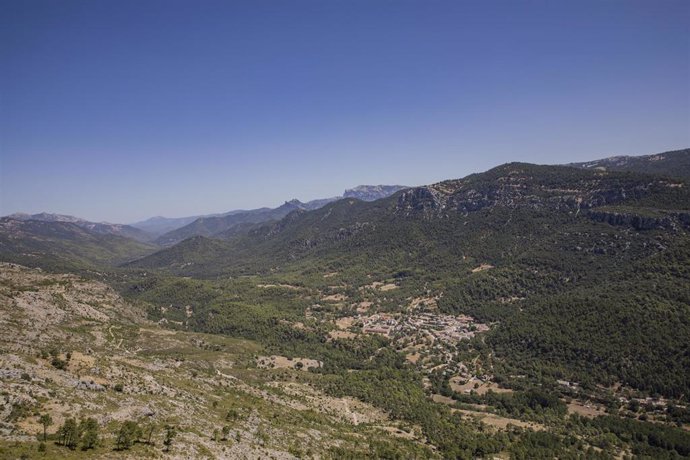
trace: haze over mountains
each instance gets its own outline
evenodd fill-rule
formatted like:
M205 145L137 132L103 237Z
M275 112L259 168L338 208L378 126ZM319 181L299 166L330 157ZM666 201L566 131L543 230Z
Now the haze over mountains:
M169 246L194 236L214 236L220 238L229 238L248 229L253 225L281 219L292 211L317 209L343 197L332 197L303 203L296 199L289 201L274 209L236 210L225 213L193 217L173 218L156 217L131 225L91 222L78 217L43 212L38 214L15 213L0 219L0 255L5 251L16 251L22 264L35 251L43 255L68 260L74 258L82 262L84 254L94 252L89 261L98 263L120 261L139 257L151 252L157 245ZM347 196L365 200L373 200L385 197L406 187L402 186L363 186L344 191ZM162 235L157 233L165 229L171 229ZM10 250L6 248L17 245Z
M89 222L78 217L47 213L33 214L33 215L18 213L2 218L6 228L25 229L33 228L29 221L45 222L37 233L44 233L50 222L64 224L57 234L70 228L76 236L79 232L70 226L75 226L95 236L117 236L135 240L146 245L136 247L146 252L154 245L163 246L171 246L193 236L214 237L225 240L245 234L259 224L280 220L296 211L313 211L337 201L350 198L366 202L381 200L409 187L396 185L390 186L383 185L373 186L362 185L345 191L342 196L314 200L304 203L296 199L288 201L276 208L263 208L251 210L235 210L223 213L176 218L154 217L131 225ZM581 163L573 163L566 166L597 171L626 171L657 174L685 178L690 177L689 161L690 149L679 150L650 155L632 157L628 156L618 156ZM431 192L427 187L410 189L419 196L429 194L425 199L433 201L437 198L437 191ZM7 226L11 220L23 221L23 225L15 224ZM425 202L420 197L420 203Z
M13 381L8 397L13 409L0 426L31 444L38 413L108 413L105 407L124 408L118 419L98 416L99 425L119 427L128 418L158 426L173 420L184 435L178 442L183 450L200 455L294 458L306 456L307 448L327 458L410 458L619 458L632 451L644 458L677 458L689 455L690 333L690 187L690 149L638 157L618 157L562 166L507 163L480 173L418 187L384 186L356 187L340 197L309 202L287 201L281 206L199 217L156 238L133 226L93 223L61 214L16 215L0 218L0 305L9 325L0 355L0 377ZM72 405L55 410L50 395L23 400L22 394L48 395L52 392ZM141 442L136 455L156 457L155 446ZM40 339L29 340L20 331L27 330Z
M382 185L374 186L362 185L351 189L346 190L343 196L334 197L314 200L304 203L294 199L275 209L263 208L252 210L233 210L225 213L191 217L176 218L154 217L131 225L158 237L159 243L169 245L191 236L198 235L208 236L228 230L236 225L246 223L256 223L283 217L289 212L296 209L313 210L344 197L351 197L367 201L371 201L386 197L397 191L407 187L395 185L394 186Z

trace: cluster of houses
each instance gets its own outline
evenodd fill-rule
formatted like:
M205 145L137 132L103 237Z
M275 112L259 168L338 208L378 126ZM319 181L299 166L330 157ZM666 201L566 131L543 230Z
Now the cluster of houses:
M412 333L422 331L426 332L442 342L455 342L473 337L476 333L488 331L489 327L483 323L478 323L471 317L464 315L453 316L434 313L423 312L405 317L399 324L399 331L407 333Z
M376 314L366 317L362 317L361 319L363 323L362 330L365 333L370 333L381 334L389 337L396 329L399 323L399 319L394 316L389 314L382 313L380 314Z
M419 334L430 335L439 341L452 343L464 339L469 339L477 333L486 331L490 328L483 323L478 323L471 317L464 315L453 316L426 312L421 312L404 316L381 313L359 318L362 323L362 332L367 333L381 334L389 337L395 334L414 335Z

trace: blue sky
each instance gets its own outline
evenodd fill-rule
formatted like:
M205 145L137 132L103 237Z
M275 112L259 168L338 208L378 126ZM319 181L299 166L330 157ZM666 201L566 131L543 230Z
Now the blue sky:
M274 205L295 197L304 200L336 195L355 184L422 184L466 175L506 162L564 163L620 154L645 154L690 146L690 1L529 1L257 0L245 1L116 0L58 1L6 0L0 3L0 213L49 211L76 215L93 220L130 222L155 215L178 216Z

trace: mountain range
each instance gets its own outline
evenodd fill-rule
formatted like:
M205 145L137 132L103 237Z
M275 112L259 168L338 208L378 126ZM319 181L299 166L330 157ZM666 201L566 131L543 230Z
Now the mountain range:
M62 423L69 413L92 415L111 432L132 420L153 430L175 423L180 432L178 448L192 456L228 457L419 458L681 458L689 455L690 333L690 149L638 157L618 157L567 165L504 164L480 173L417 187L356 187L340 197L194 218L151 241L137 241L129 226L93 223L62 215L16 215L0 218L0 307L9 320L0 347L0 379L8 379L7 410L0 411L0 451L19 457L41 432L38 415L47 411ZM140 439L130 458L157 457L156 446ZM2 444L3 429L14 436L12 445ZM100 447L99 456L113 454L111 448ZM59 442L60 428L49 434Z
M424 286L443 293L438 306L446 313L465 313L489 322L500 321L503 325L488 336L497 353L516 362L542 361L548 370L582 381L598 376L665 394L682 394L690 390L690 380L674 378L690 365L681 343L668 337L690 337L686 321L690 299L685 291L690 263L690 190L685 179L627 172L511 163L466 178L403 190L387 198L371 202L345 198L313 211L295 210L278 222L260 224L228 240L195 237L127 264L129 268L161 270L174 275L208 278L277 272L299 273L338 272L353 284L366 283L366 278L392 278L419 289ZM594 297L618 299L614 309L593 309L588 300ZM666 314L664 326L641 319ZM626 345L618 351L609 344L613 336ZM647 281L644 272L653 266L659 275ZM677 273L672 265L677 263L689 265ZM662 357L676 356L672 363ZM658 289L650 289L649 283L656 283ZM584 340L578 331L588 331Z
M4 217L8 219L27 221L54 222L63 223L70 223L95 234L108 235L115 235L133 239L142 242L149 242L153 240L152 235L136 227L128 225L103 222L98 223L89 221L73 216L49 213L44 212L37 214L32 214L17 213Z
M361 185L351 189L347 189L342 196L314 200L304 203L294 199L275 209L265 208L250 210L236 210L218 214L176 218L154 217L131 225L159 238L162 244L171 244L179 241L185 237L200 235L208 236L232 228L236 223L255 222L261 222L263 218L272 218L284 216L285 206L289 204L303 209L310 210L316 209L336 200L347 197L370 201L386 197L399 190L408 187L396 185ZM192 224L190 228L178 232L174 231ZM243 215L236 218L224 219L239 214Z

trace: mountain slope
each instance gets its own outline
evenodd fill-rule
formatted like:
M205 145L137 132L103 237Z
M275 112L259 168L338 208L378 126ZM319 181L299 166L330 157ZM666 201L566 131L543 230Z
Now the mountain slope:
M87 266L105 266L121 263L153 252L157 246L140 242L133 239L103 231L96 223L96 228L90 228L88 224L59 221L35 220L19 220L7 217L0 219L0 260L21 263L26 265L59 268L81 268Z
M586 222L601 220L600 214L630 213L645 214L659 208L672 219L681 220L688 203L688 188L681 182L633 174L595 171L580 171L565 167L539 166L515 163L498 167L484 173L399 192L386 199L372 202L344 199L312 212L298 210L279 222L254 229L251 234L225 246L236 253L228 268L236 261L253 259L259 264L263 255L286 262L314 253L322 254L354 243L364 248L372 244L393 247L410 247L415 251L418 243L425 245L444 236L434 229L405 238L392 238L389 233L408 232L419 226L443 226L472 240L479 238L475 228L464 229L470 223L480 226L505 226L508 222L496 222L498 215L518 211L522 213L555 213L552 217L575 217ZM208 267L216 264L215 258L209 253Z
M148 219L130 224L130 226L143 230L156 237L181 227L187 225L202 216L193 216L177 218L168 218L160 216L156 216Z
M266 222L272 220L279 220L293 210L300 209L300 202L296 201L287 202L276 209L264 208L248 211L233 213L225 216L209 217L202 217L185 226L164 234L155 241L162 245L171 245L194 236L211 236L221 232L229 230L238 225L245 224L252 224Z
M258 224L281 219L294 210L315 210L343 198L339 196L322 199L318 199L303 203L296 199L291 200L276 208L263 208L246 211L234 211L220 215L204 216L198 218L185 225L168 232L158 238L156 242L161 245L168 246L193 236L216 236L222 238L232 237L252 227L252 224ZM354 198L364 201L373 201L387 197L407 187L395 185L391 186L383 185L372 186L368 185L362 185L345 191L344 198Z
M276 375L275 370L257 365L264 347L250 340L167 329L165 322L158 324L146 319L143 305L129 303L105 284L68 274L52 274L0 262L0 317L4 328L0 338L0 379L3 385L3 409L0 413L0 458L96 458L131 459L154 458L270 458L289 459L306 456L308 450L326 458L338 458L330 449L337 446L350 452L393 446L401 458L430 457L431 451L416 440L414 431L405 441L395 436L402 425L371 405L348 398L330 396L299 380L309 373L288 365L279 371L289 380ZM93 449L71 449L59 444L58 430L68 417L93 417L101 440ZM125 421L136 422L144 430L131 448L115 450L117 432ZM47 426L48 442L43 444L43 454L35 454L44 433L39 416L48 413L53 422ZM168 453L164 446L165 425L174 424L177 434Z
M48 222L54 222L71 223L95 233L106 235L115 235L133 239L142 242L149 242L153 239L152 235L141 229L132 226L120 224L113 224L105 222L98 223L85 220L77 217L65 215L46 213L33 214L33 215L18 213L6 217L18 220L30 220Z
M174 218L168 218L160 216L153 217L142 221L130 224L130 226L140 229L151 235L154 238L159 237L164 234L185 226L201 218L219 217L228 216L234 214L248 212L245 210L234 210L225 213L221 213Z
M574 167L586 169L594 169L616 171L627 171L643 173L664 175L674 177L690 178L690 149L681 149L683 150L670 151L657 154L640 156L617 156L588 162L578 163L572 163L568 165Z
M673 267L682 267L690 248L690 190L687 182L649 175L513 163L462 179L401 191L390 198L373 202L344 199L312 212L294 211L277 223L265 225L228 241L191 240L132 263L132 267L155 268L182 275L210 277L226 274L282 272L300 274L339 272L355 287L370 284L369 278L393 278L415 290L434 293L443 312L469 314L481 320L511 326L497 327L488 335L506 374L523 373L528 366L538 366L543 374L586 382L608 383L617 380L642 389L675 396L690 391L690 378L682 371L690 365L690 355L684 351L690 341L688 323L690 300L682 287L687 284L687 272ZM656 290L644 283L645 266L667 274L656 278Z

